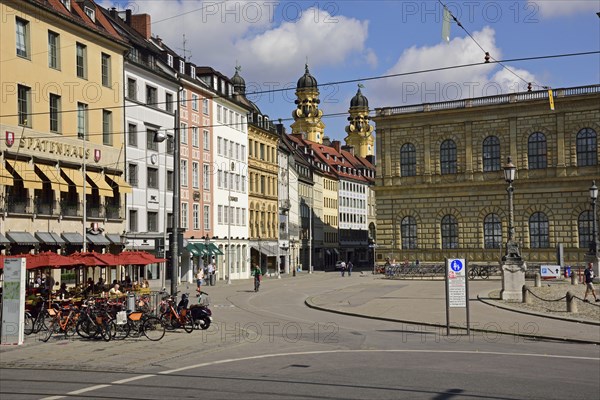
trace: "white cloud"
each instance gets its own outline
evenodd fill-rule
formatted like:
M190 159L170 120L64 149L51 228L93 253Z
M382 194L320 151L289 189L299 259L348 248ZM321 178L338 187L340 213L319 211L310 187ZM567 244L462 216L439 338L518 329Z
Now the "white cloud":
M498 94L504 92L523 91L527 84L513 74L495 64L483 64L485 54L470 37L452 39L449 43L443 43L433 46L418 47L414 46L404 51L394 66L383 75L399 74L436 68L476 63L483 63L477 66L452 69L390 78L370 83L367 92L372 108L377 107L436 102ZM486 27L472 35L482 47L487 50L494 59L502 60L501 50L495 45L495 33L493 29ZM535 82L535 77L527 71L508 67L527 82Z
M315 8L301 9L302 3L293 3L244 1L226 2L187 0L183 1L143 1L135 12L151 14L153 24L152 28L153 34L158 34L168 46L181 53L183 34L187 37L186 48L192 52L191 60L198 65L209 65L229 76L233 75L236 60L243 67L242 75L248 83L255 82L264 90L269 90L261 82L278 82L279 87L293 83L303 74L307 56L311 72L322 66L343 65L350 60L370 66L376 65L377 59L372 50L366 48L365 44L368 34L369 22L338 15L333 15L322 9Z
M529 9L539 11L542 17L550 18L555 17L571 15L579 13L596 13L600 11L600 3L596 0L529 0L528 5Z

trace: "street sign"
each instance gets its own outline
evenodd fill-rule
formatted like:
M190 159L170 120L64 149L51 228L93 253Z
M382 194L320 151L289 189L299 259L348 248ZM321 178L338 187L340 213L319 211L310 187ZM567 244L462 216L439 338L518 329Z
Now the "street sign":
M543 265L541 266L540 267L540 275L542 279L558 279L560 276L560 265Z
M470 335L470 312L468 299L469 297L469 291L467 275L467 264L465 259L446 259L446 275L445 279L446 283L445 287L446 291L446 323L447 335L450 335L450 308L466 308L466 327L467 335Z
M466 307L466 272L465 274L466 264L464 259L448 259L447 277L449 301L449 307L454 308L461 308Z

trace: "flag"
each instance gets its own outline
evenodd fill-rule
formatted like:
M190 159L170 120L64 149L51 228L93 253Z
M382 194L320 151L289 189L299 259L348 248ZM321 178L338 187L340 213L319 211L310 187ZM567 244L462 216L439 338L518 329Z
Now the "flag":
M550 106L550 110L554 111L555 109L554 104L553 93L552 89L548 89L549 102Z
M444 6L443 13L442 34L442 40L448 43L450 39L450 29L451 25L450 24L452 19L452 15L449 10L445 7Z

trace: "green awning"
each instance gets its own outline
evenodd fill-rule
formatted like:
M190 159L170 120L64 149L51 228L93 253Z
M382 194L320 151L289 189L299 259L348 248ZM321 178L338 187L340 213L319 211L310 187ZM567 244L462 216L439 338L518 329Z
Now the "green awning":
M208 246L207 253L214 255L223 255L223 253L215 244L211 243L209 243Z
M195 243L188 243L186 247L187 250L194 256L201 256L201 254L200 250Z

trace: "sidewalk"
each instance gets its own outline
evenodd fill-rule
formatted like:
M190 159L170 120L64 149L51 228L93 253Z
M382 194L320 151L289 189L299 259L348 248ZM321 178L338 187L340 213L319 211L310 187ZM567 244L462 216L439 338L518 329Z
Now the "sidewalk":
M445 282L441 280L389 280L378 277L362 275L353 284L308 298L306 302L307 306L321 310L363 317L396 321L408 324L432 326L446 328ZM488 336L499 332L515 335L556 340L565 340L600 344L600 320L597 324L589 323L582 323L560 319L522 313L519 309L505 306L489 298L490 292L500 289L501 284L499 280L476 281L470 281L469 296L471 330L488 332ZM451 308L450 323L453 328L466 328L466 310L462 308Z

